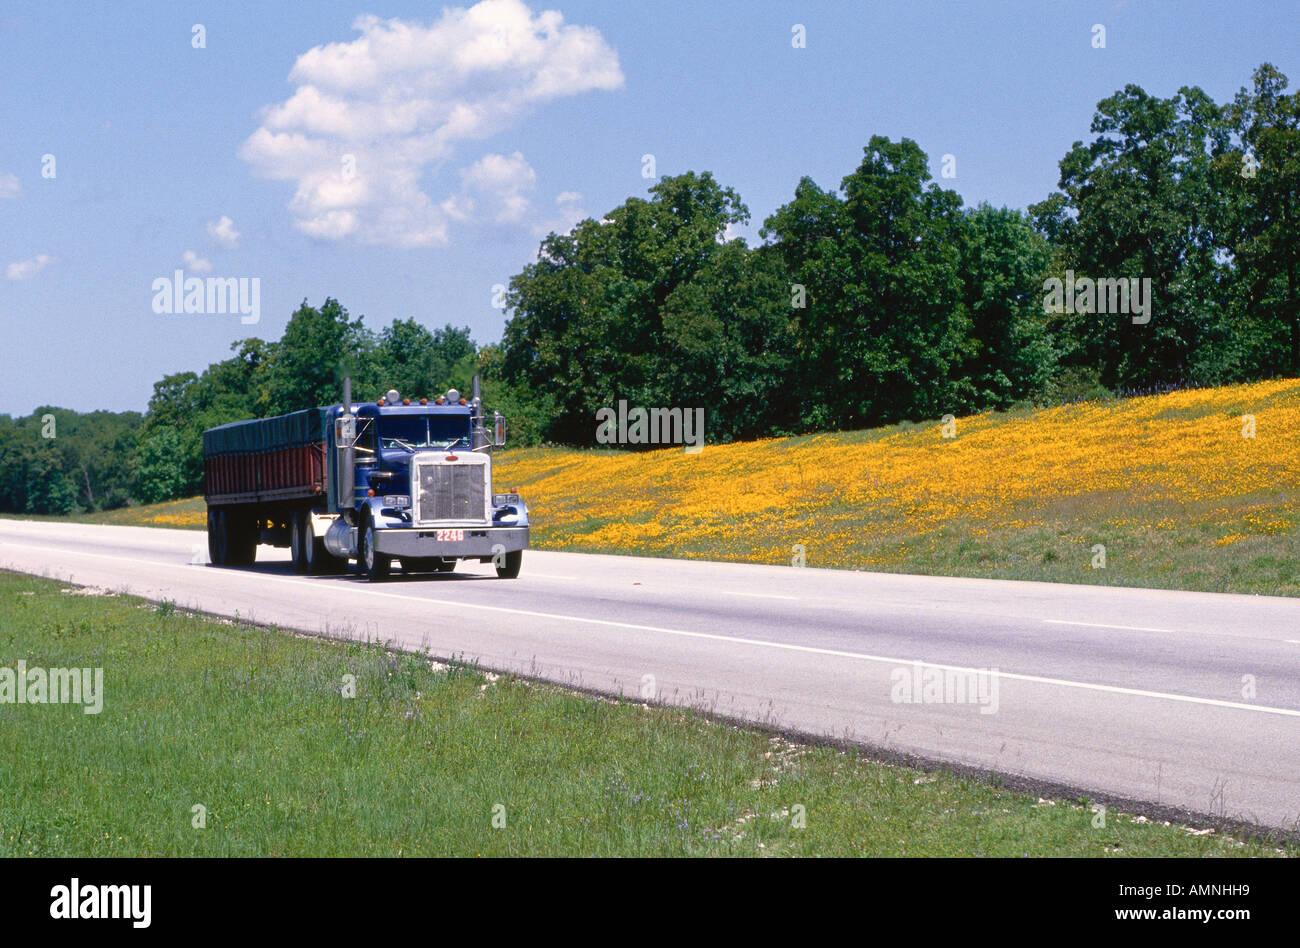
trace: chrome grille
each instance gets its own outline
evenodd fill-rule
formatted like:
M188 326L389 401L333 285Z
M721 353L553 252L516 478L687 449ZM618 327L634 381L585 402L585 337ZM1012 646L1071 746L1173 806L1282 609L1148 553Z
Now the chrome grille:
M485 476L486 464L439 464L427 463L419 465L417 515L419 521L456 520L484 521Z

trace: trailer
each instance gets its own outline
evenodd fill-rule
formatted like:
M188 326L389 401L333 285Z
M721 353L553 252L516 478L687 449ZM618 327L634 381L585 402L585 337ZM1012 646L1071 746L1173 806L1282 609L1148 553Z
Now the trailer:
M453 389L435 398L410 399L391 389L373 403L353 403L348 381L340 404L222 425L203 432L209 558L217 566L249 566L255 561L259 544L289 548L296 572L315 573L344 570L353 559L372 582L387 579L395 561L404 573L452 571L461 560L492 562L499 578L517 578L529 535L528 508L516 490L493 491L491 452L505 442L504 417L495 412L491 437L486 431L477 377L471 399Z

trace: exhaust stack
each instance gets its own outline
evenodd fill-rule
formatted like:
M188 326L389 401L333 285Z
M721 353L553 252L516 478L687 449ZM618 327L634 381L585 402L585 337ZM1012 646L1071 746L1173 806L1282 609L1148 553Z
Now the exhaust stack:
M346 376L343 383L343 413L336 420L335 441L338 454L337 461L338 480L336 502L338 507L346 513L351 510L355 483L355 458L356 418L352 413L351 380L350 376Z
M472 410L472 427L471 450L476 451L486 450L490 455L493 444L483 424L484 420L481 396L481 380L479 375L474 375L472 383L472 398L470 402Z

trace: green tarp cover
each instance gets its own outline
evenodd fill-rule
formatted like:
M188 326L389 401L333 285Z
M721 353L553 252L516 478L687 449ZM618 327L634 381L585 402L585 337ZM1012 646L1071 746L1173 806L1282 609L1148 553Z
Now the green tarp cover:
M314 408L268 418L229 423L203 431L203 447L205 457L239 454L256 454L294 446L319 443L325 440L328 431L330 408Z

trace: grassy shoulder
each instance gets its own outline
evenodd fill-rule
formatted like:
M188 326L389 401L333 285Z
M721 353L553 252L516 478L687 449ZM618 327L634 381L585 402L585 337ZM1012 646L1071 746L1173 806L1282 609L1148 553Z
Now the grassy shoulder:
M96 596L43 579L0 573L0 667L103 667L103 709L96 715L70 704L0 704L0 856L486 855L865 855L1126 856L1296 855L1296 848L1107 813L1102 827L1086 801L1044 801L943 772L923 773L712 721L687 711L622 703L353 643L337 643L183 613L130 597ZM355 698L342 695L347 675L355 676ZM194 827L196 805L206 809L206 827Z
M65 515L8 514L2 515L13 519L44 521L88 523L122 526L140 526L206 530L206 505L203 497L199 496L152 504L135 505L108 510Z

